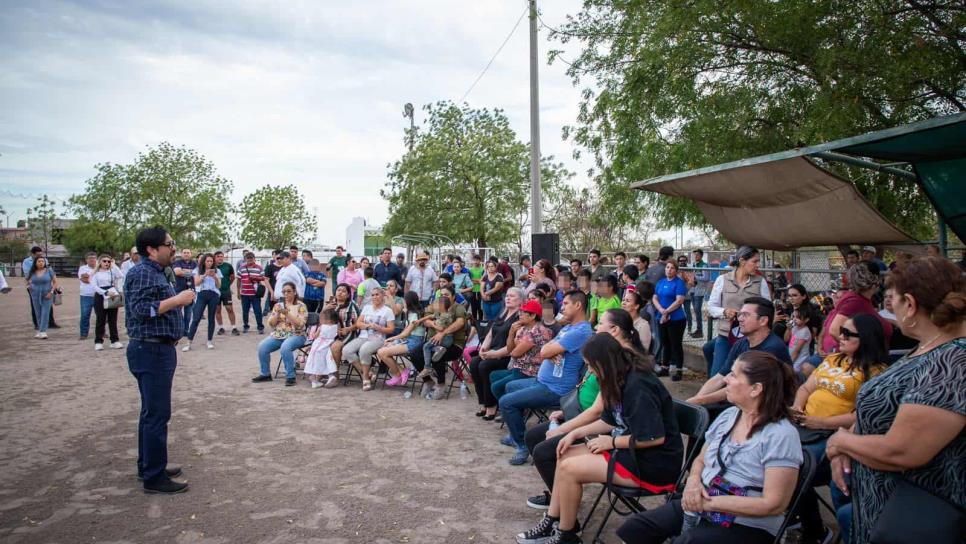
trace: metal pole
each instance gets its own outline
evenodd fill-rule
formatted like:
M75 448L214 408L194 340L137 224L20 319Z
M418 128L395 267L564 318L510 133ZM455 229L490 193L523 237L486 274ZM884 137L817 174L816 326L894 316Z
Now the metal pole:
M530 12L529 22L530 30L530 116L531 150L530 170L531 186L531 234L539 234L543 232L542 217L542 204L540 170L539 98L538 79L538 64L537 21L536 0L529 0Z

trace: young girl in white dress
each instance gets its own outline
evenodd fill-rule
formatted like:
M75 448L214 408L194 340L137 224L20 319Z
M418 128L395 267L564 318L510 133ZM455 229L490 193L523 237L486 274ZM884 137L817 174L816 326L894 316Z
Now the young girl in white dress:
M320 315L320 324L312 329L309 333L309 339L313 341L311 349L308 355L304 372L309 378L313 389L321 387L331 388L338 384L338 367L330 349L338 334L338 314L333 308L325 308ZM324 384L320 381L323 376L329 376Z

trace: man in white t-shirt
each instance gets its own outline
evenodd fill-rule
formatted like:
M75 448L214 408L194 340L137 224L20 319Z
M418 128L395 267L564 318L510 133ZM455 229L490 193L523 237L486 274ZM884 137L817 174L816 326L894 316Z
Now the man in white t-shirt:
M301 271L293 262L293 257L286 251L282 251L276 258L276 264L281 267L276 276L276 287L273 295L273 299L278 301L282 297L281 293L283 285L290 282L295 285L297 294L301 299L304 295L306 285L305 278Z
M438 278L437 274L432 268L428 266L429 260L429 256L427 252L422 252L416 256L416 264L408 269L405 281L405 292L415 291L423 307L427 306L429 301L435 290L434 285Z
M125 276L132 267L136 265L140 262L140 256L135 246L131 251L131 258L122 263L121 268L121 274Z
M95 287L92 278L96 272L97 264L97 254L94 252L90 252L85 255L85 264L79 267L78 271L80 298L80 329L79 340L86 340L88 336L90 327L90 316L94 306Z

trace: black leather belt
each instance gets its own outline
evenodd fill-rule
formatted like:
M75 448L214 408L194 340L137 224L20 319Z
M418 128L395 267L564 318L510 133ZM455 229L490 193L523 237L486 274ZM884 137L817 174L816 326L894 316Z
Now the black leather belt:
M164 344L169 345L173 345L177 344L177 340L166 337L147 337L145 338L140 338L134 339L142 342L151 343Z

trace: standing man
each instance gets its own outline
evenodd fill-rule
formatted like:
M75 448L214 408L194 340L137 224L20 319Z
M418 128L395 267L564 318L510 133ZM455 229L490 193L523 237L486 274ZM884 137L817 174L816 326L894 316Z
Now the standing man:
M667 260L673 258L674 252L674 248L670 246L665 246L659 249L658 261L648 267L645 273L645 280L652 282L655 286L665 275L665 268Z
M281 251L276 259L276 265L279 269L275 276L276 286L283 286L290 281L295 285L297 294L299 298L304 298L306 282L305 277L297 265L294 264L292 255L287 252ZM280 288L273 290L273 298L276 302L284 299Z
M638 273L639 277L644 276L650 264L650 259L647 255L641 254L636 257L634 265L638 268Z
M140 262L140 255L136 252L136 248L132 247L130 259L129 259L122 263L121 270L122 275L126 276L127 272L134 266Z
M389 280L395 280L397 285L403 285L403 277L400 269L398 265L392 261L391 247L384 247L380 255L380 261L374 266L374 279L379 282L380 286L385 288Z
M503 290L504 294L506 294L510 288L514 286L516 279L515 271L510 267L509 258L505 256L497 262L497 271L505 278Z
M78 278L80 282L80 329L79 340L86 340L88 336L90 327L90 316L94 306L94 296L96 292L92 278L96 272L97 264L97 252L88 252L85 256L85 264L78 268Z
M30 250L30 255L22 261L22 266L23 278L28 275L35 259L40 256L44 256L43 248L34 245ZM30 300L31 314L35 330L38 330L37 318L37 314L34 310L33 300L30 296L30 287L28 283L27 290L28 300ZM54 308L51 306L48 323L48 328L55 329L60 327L54 323ZM48 258L47 267L53 272L55 272Z
M327 282L327 277L322 271L322 265L318 260L314 258L307 262L310 270L305 276L306 286L303 300L309 313L316 313L321 311L324 301L325 289Z
M396 256L396 264L399 268L401 277L405 278L407 274L409 266L405 264L405 255L402 253L398 253ZM401 281L398 285L404 285Z
M145 493L157 493L172 494L186 491L189 485L170 479L181 475L181 468L167 465L167 428L171 413L171 388L177 364L175 345L184 334L183 327L182 308L193 304L195 293L191 288L176 294L163 273L163 269L170 264L175 253L175 243L162 227L142 229L136 236L136 249L144 261L131 269L125 280L125 323L130 341L127 348L127 357L130 371L138 382L141 404L138 428L138 447L137 476L142 480Z
M245 251L243 261L239 266L237 272L237 290L241 303L241 308L243 327L243 333L248 333L250 329L249 324L249 309L254 312L255 320L258 333L262 335L264 331L261 302L259 291L264 295L265 289L262 283L264 279L262 267L255 260L255 255L250 251Z
M600 262L601 252L597 249L591 249L589 253L588 252L589 269L591 273L591 282L597 282L606 276L607 276L607 272L603 265Z
M690 334L691 338L701 338L703 335L703 324L702 307L704 298L710 293L711 284L709 271L699 269L707 269L708 265L703 259L703 250L699 248L692 252L693 259L694 277L695 285L692 297L692 306L694 319L696 326L695 331Z
M570 264L570 270L571 274L574 278L578 277L583 269L583 262L579 259L572 259L569 264Z
M873 246L869 245L862 248L861 256L861 260L871 262L879 269L880 273L888 270L887 265L882 260L877 257L877 249Z
M228 316L231 326L231 333L234 337L241 335L237 329L235 313L232 304L231 284L236 280L234 267L229 263L225 261L224 252L218 251L214 254L215 264L216 268L221 272L222 276L221 282L219 288L220 297L217 311L215 315L218 328L217 335L225 335L225 330L223 325L221 308L224 307Z
M272 306L273 295L276 285L276 276L280 268L280 267L277 261L281 250L273 250L271 258L264 268L264 278L268 283L267 288L271 290L266 294L264 306L262 311L263 317L267 316Z
M516 282L507 282L512 284L516 283L520 287L526 287L530 281L530 270L532 267L532 261L529 255L523 255L520 260L518 268L514 271L516 276ZM504 272L500 271L501 275ZM505 279L508 276L504 275Z
M345 251L343 246L340 245L335 248L336 255L329 259L329 276L333 278L332 287L332 293L334 294L337 287L338 281L337 282L339 271L347 265L347 258L344 253Z
M416 265L409 268L405 282L405 292L415 291L422 307L426 307L434 293L434 284L437 280L436 272L432 268L428 266L429 255L424 251L416 255Z
M194 291L194 283L192 277L193 272L197 267L197 262L192 259L192 252L189 248L181 249L181 257L173 262L171 266L175 276L175 288L176 292L180 293L186 290ZM183 311L183 324L182 329L185 336L190 328L191 312L190 308Z
M304 260L299 258L299 252L297 246L293 245L289 247L289 252L292 263L301 271L304 276L309 270L308 263ZM311 252L309 252L309 258L311 258Z

